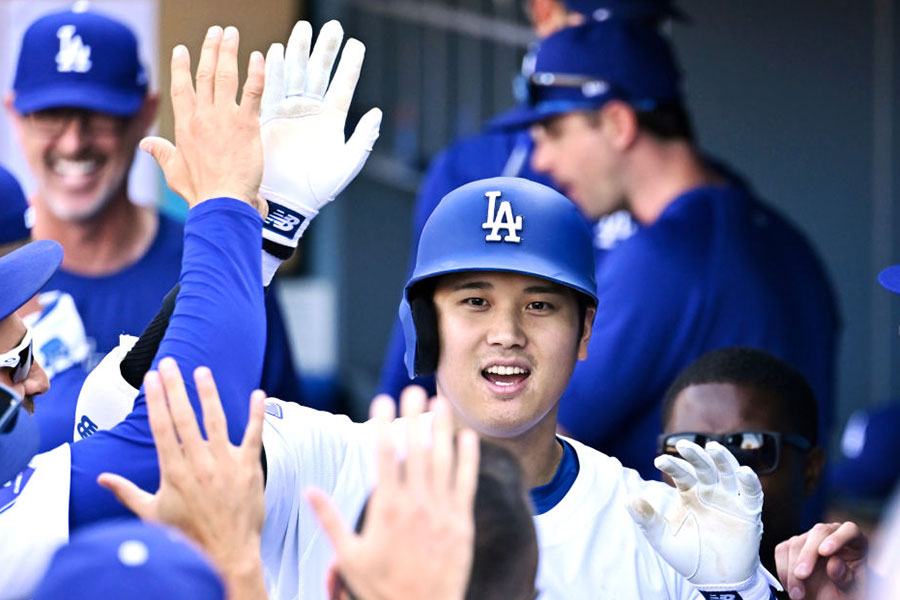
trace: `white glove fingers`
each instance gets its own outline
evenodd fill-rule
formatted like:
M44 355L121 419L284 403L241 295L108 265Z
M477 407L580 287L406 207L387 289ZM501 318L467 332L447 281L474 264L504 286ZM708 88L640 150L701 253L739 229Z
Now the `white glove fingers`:
M717 442L711 441L706 444L706 450L711 457L717 469L719 481L725 491L732 493L737 490L737 486L735 472L740 466L735 457L723 446Z
M382 114L380 109L374 107L361 118L349 140L345 145L341 162L345 176L335 186L330 195L330 199L337 197L356 176L363 167L379 135Z
M322 98L325 93L333 66L343 38L343 31L340 22L333 20L326 23L321 29L309 59L306 76L304 91L307 96Z
M280 44L272 44L266 54L266 82L263 91L261 106L261 120L265 120L273 115L278 108L278 104L284 96L284 46Z
M306 21L298 21L295 25L289 38L285 55L285 64L284 71L285 87L283 96L303 95L307 73L312 35L312 29L310 23ZM321 30L324 34L325 29Z
M709 454L705 450L695 443L685 440L679 440L676 444L676 449L681 455L694 469L698 482L703 485L715 485L718 481L718 475L716 466Z
M754 513L762 509L763 504L763 491L758 477L752 469L746 466L740 466L735 472L738 485L738 489L742 503L747 510Z
M697 479L693 467L685 460L669 455L662 455L657 457L654 461L655 466L664 473L670 476L676 485L677 489L682 492L690 489L696 485Z
M360 75L365 53L365 47L362 42L351 38L345 45L338 65L325 97L326 104L343 113L347 113Z
M652 506L646 499L638 496L634 496L629 499L626 505L627 510L635 522L645 535L652 546L659 548L663 541L666 531L666 521Z

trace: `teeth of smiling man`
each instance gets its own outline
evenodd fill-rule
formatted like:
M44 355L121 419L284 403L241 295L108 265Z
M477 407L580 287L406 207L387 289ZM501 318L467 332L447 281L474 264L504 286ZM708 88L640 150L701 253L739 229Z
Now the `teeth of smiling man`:
M96 168L99 163L97 159L80 160L60 159L54 161L53 168L56 173L62 175L85 175L91 173Z
M516 366L505 366L495 365L487 368L485 371L487 373L499 375L513 375L526 374L529 372L527 370Z

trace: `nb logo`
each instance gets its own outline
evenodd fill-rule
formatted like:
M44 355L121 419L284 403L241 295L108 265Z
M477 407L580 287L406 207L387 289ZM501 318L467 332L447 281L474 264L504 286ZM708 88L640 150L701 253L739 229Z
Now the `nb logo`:
M56 56L57 68L59 72L68 72L85 73L90 70L92 63L90 59L91 51L91 47L84 44L80 35L75 35L75 25L64 25L58 29L57 36L60 41L60 49Z
M516 243L521 242L521 237L516 234L522 230L522 216L513 216L511 204L507 201L501 201L498 209L496 201L501 195L501 191L489 191L484 194L489 199L487 219L482 225L482 230L491 230L485 237L485 241L504 241ZM506 230L506 235L501 238L498 232L502 229Z
M86 416L82 416L81 420L77 426L77 432L82 439L89 437L96 433L99 429L97 425Z
M742 600L742 597L736 592L711 592L701 591L701 594L708 600Z
M303 223L304 217L300 214L280 206L276 206L271 203L269 204L270 210L265 222L266 228L277 231L282 233L291 234L297 230L299 226Z

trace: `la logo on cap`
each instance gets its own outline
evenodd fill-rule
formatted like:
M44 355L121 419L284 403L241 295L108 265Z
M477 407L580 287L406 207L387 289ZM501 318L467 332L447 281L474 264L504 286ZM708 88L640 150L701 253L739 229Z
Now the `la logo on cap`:
M495 201L503 194L499 191L487 191L484 196L488 199L488 209L487 220L482 225L482 229L491 231L485 238L486 242L503 241L519 243L522 238L516 234L522 230L522 216L513 216L510 201L501 201L498 209ZM498 232L502 229L506 229L507 233L502 239Z
M57 31L57 36L60 42L59 52L56 56L57 68L58 72L68 72L85 73L89 71L92 65L90 58L91 54L91 47L84 44L80 35L75 35L75 25L63 25Z

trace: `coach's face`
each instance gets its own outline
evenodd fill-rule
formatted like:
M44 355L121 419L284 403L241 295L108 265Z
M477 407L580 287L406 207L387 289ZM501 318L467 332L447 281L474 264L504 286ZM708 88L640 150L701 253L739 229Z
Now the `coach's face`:
M608 110L604 109L599 111L566 113L552 118L532 127L531 134L535 145L531 161L532 166L537 172L549 174L557 187L589 218L596 219L625 207L625 197L621 181L621 155L617 133Z
M0 367L0 381L25 399L26 408L33 411L33 397L45 393L49 388L49 382L46 374L38 363L34 360L28 374L24 380L17 383L12 380L12 367ZM0 321L0 354L7 352L16 347L24 338L26 331L25 325L17 315L13 314Z
M439 391L452 402L462 421L483 435L496 438L515 438L541 424L555 431L558 402L568 383L576 361L586 357L594 309L589 308L583 334L579 337L579 311L575 292L568 288L539 278L512 273L496 272L467 272L443 276L435 287L434 302L437 311L440 345L436 380Z
M25 115L19 114L12 106L12 98L7 99L7 107L25 157L39 187L36 200L59 219L67 221L86 221L99 214L112 198L127 193L127 176L138 143L155 117L156 96L149 96L137 113L130 117L121 117L80 109L63 107L45 110Z

